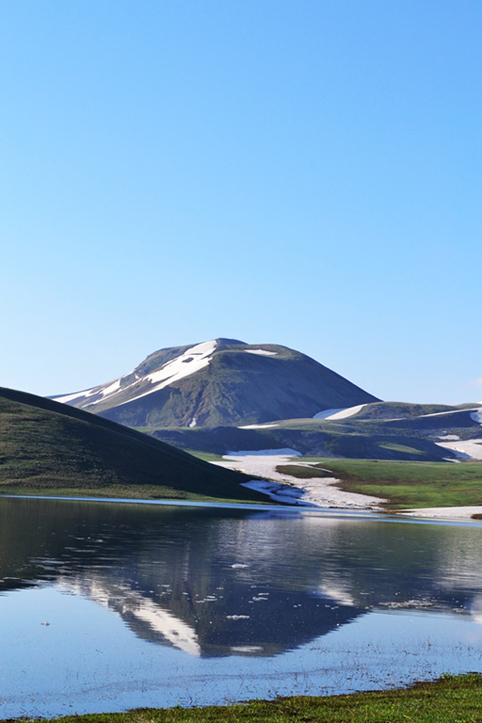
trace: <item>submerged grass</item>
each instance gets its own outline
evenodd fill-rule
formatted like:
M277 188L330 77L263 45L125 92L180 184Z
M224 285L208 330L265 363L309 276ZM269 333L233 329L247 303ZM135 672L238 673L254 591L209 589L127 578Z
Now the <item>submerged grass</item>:
M419 683L408 689L370 692L328 697L302 696L280 698L270 701L255 701L227 706L211 706L203 708L137 709L123 713L70 716L54 719L63 723L167 723L204 722L213 723L247 721L273 723L291 723L295 721L326 723L406 723L410 722L425 723L480 723L482 719L482 674L468 674L455 676L444 676L436 682Z
M386 507L393 509L477 505L482 505L482 463L465 461L457 464L442 462L391 461L356 459L306 458L302 460L314 463L314 469L331 471L332 475L341 480L340 488L346 491L371 495L387 499ZM306 468L300 468L299 476L304 476Z

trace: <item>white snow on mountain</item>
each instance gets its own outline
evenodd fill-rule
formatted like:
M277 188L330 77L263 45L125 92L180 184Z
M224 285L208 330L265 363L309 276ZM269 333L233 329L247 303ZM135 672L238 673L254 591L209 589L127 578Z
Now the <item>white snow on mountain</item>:
M332 408L320 412L314 415L313 419L325 419L330 418L333 414L345 411L346 408Z
M108 397L112 397L132 387L138 388L141 393L131 397L130 401L146 396L199 371L208 365L217 345L217 341L209 341L193 346L177 357L153 372L143 377L136 376L135 381L122 387L122 380L131 375L126 375L104 385L87 390L54 398L55 401L66 403L74 401L89 400L89 404L97 404Z
M89 390L84 390L80 392L70 394L57 397L53 397L53 400L58 402L67 403L74 400L78 400L89 397L95 391L92 389Z
M144 377L142 381L146 381L156 385L147 391L128 400L133 401L159 390L179 380L195 373L208 366L212 355L217 345L217 341L209 341L197 345L189 349L180 356L164 365L158 370Z
M470 414L472 420L482 425L482 407Z
M320 419L336 420L340 419L344 419L353 416L362 410L365 405L366 404L362 404L351 407L342 409L333 409L325 410L316 414L315 414L313 418Z
M257 355L268 356L278 355L278 352L276 352L260 349L252 349L248 350L245 350L246 353L255 354Z

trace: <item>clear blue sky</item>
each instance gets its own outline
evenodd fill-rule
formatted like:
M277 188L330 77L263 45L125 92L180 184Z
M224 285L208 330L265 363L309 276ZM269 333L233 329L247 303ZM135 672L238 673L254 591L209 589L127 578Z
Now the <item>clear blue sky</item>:
M222 336L254 343L280 343L302 351L386 400L457 403L482 400L481 310L482 285L481 121L482 117L482 4L475 0L5 0L0 6L1 187L0 192L0 329L1 333L0 384L41 394L67 393L103 382L129 371L156 348L194 343Z

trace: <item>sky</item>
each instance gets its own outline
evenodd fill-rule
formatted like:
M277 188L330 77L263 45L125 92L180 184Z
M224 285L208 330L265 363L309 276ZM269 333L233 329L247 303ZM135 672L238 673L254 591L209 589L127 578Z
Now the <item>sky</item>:
M226 337L253 343L277 343L302 351L383 400L456 404L482 400L481 312L482 300L481 106L482 4L475 0L63 0L2 0L0 7L0 323L0 385L45 395L73 392L125 375L154 350Z

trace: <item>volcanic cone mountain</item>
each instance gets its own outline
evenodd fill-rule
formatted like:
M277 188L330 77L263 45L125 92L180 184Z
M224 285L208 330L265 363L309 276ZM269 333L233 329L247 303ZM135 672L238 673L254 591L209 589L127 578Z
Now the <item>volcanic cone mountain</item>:
M250 425L285 419L313 417L322 410L344 408L380 400L306 355L283 346L268 344L250 345L236 340L219 339L195 345L162 349L152 354L132 372L115 380L81 392L53 397L58 401L93 412L107 418L131 427L154 429L170 427L206 427Z

